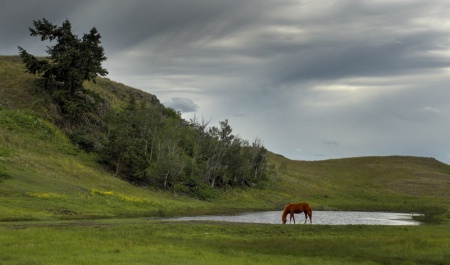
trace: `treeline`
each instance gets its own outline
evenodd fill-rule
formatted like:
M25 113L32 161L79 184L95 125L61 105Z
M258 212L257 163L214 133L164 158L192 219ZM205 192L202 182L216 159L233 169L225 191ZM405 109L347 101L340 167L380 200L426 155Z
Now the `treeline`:
M124 103L113 106L96 92L86 89L84 93L79 92L76 97L67 97L64 104L56 99L53 104L57 105L59 116L56 122L68 135L72 142L85 151L97 154L100 163L107 167L115 175L136 185L153 187L175 193L181 193L202 199L207 199L213 196L217 188L224 189L231 187L266 187L272 183L272 177L275 173L273 168L268 165L266 158L266 149L259 138L250 142L234 134L228 120L219 122L219 126L211 126L203 121L182 119L180 113L163 105L143 99L136 99L135 94L131 93ZM78 115L68 115L64 108L69 103L73 107L71 113ZM40 90L51 93L53 90Z
M227 120L220 122L218 127L194 120L188 122L182 119L179 113L170 108L161 105L149 104L143 101L137 101L133 96L124 108L116 109L112 108L105 116L104 131L104 142L99 148L93 148L95 142L86 145L87 141L79 141L79 145L89 150L95 150L100 154L101 162L108 166L116 175L138 185L148 185L170 191L184 193L204 199L208 198L210 188L243 187L252 187L261 186L269 181L269 171L265 155L267 151L260 140L256 139L251 143L232 134L232 129Z

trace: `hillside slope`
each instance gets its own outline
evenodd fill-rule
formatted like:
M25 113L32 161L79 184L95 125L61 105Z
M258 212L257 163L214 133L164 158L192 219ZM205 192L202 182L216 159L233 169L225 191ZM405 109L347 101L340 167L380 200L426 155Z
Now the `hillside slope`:
M240 189L216 190L210 201L203 201L135 186L115 177L96 163L96 156L80 151L52 122L57 119L56 112L49 99L36 91L33 76L26 74L23 66L17 58L2 56L0 63L0 220L23 220L65 218L84 218L144 216L159 216L189 213L193 214L238 211L246 209L282 209L283 205L290 202L307 201L316 209L376 210L397 211L429 211L440 214L450 209L450 166L430 158L404 157L365 157L311 162L290 160L270 152L267 159L277 170L277 178L265 189ZM99 79L97 84L87 83L86 87L102 95L113 105L120 105L132 94L141 99L158 104L158 99L154 96L106 79Z
M298 187L298 196L306 200L315 202L321 207L329 209L392 210L404 209L406 211L419 211L433 204L439 207L448 207L450 202L450 166L431 158L409 157L402 156L350 158L308 162L304 161L292 161L280 156L272 155L271 161L279 165L283 165L284 171L283 180L280 185L280 190L286 190L290 187Z
M20 219L81 218L112 216L159 216L188 213L205 213L231 211L241 208L261 208L272 207L264 200L256 201L250 196L247 204L236 205L235 201L246 195L238 189L234 195L232 190L222 197L223 190L217 189L206 197L217 198L215 202L203 201L146 187L138 187L118 178L97 163L99 159L95 154L85 152L74 146L65 134L53 124L59 120L58 111L49 98L35 86L36 77L25 73L25 68L18 58L13 56L2 56L0 62L0 220ZM96 83L85 83L85 87L95 91L105 98L110 106L118 106L125 105L132 95L136 99L155 105L161 104L155 96L100 77Z

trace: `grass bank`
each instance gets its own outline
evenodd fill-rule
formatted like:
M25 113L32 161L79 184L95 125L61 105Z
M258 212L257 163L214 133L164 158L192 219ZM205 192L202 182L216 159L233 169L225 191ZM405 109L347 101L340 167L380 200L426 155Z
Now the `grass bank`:
M170 222L140 219L113 219L100 221L28 222L0 223L0 263L5 265L12 264L194 264L420 264L450 264L450 230L448 225L402 227L390 226L344 226L231 224L208 222Z

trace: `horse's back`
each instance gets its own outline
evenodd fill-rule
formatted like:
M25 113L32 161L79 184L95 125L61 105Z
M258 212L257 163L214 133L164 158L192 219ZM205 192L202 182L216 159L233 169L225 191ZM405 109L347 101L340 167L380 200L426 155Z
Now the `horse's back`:
M285 211L293 212L297 213L306 212L312 212L312 210L309 204L307 203L292 203L285 206Z

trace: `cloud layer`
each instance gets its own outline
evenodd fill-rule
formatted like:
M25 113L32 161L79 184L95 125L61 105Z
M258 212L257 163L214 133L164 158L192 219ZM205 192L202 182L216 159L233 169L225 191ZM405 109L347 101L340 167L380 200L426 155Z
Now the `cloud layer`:
M312 160L371 155L407 155L435 157L443 162L450 163L450 144L447 139L450 131L449 83L450 49L450 3L444 0L416 1L385 1L347 0L322 2L303 0L249 0L245 1L183 0L154 1L132 0L124 2L106 1L41 1L37 4L19 0L6 4L0 11L0 54L17 54L17 44L35 53L45 51L44 45L27 33L33 19L45 17L57 24L68 18L80 36L95 25L103 37L102 42L108 57L105 67L110 71L110 78L155 94L161 101L183 113L184 118L202 117L214 124L227 118L235 133L250 140L256 137L261 138L268 149L294 159Z

